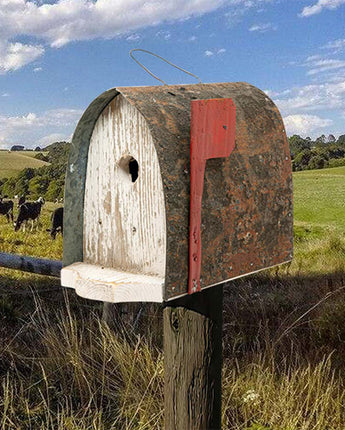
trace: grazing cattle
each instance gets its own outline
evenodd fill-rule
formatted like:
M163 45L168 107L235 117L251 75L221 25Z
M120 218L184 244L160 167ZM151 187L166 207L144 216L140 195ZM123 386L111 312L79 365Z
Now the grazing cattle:
M53 240L56 238L56 234L60 231L63 236L63 207L59 207L52 213L51 220L51 228L46 230L51 233L50 234Z
M33 229L35 219L38 225L39 218L43 204L46 202L44 200L41 196L37 201L33 202L27 202L23 204L19 207L19 211L17 219L14 224L15 228L15 231L18 231L23 223L26 223L29 219L32 221L32 225L31 232ZM24 232L25 230L25 224L24 225Z
M1 197L0 206L0 215L5 215L7 219L8 222L12 221L12 223L14 218L13 215L13 209L14 205L12 200L4 201Z

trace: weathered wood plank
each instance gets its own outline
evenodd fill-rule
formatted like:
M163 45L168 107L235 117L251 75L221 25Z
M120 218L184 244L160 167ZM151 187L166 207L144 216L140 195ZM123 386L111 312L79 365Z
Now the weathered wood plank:
M157 276L159 283L165 278L166 239L165 205L162 180L156 152L151 135L145 120L137 109L130 104L123 96L119 95L107 107L96 122L92 136L89 150L85 190L84 223L84 262L90 263L116 269L120 271L153 276ZM138 167L138 178L131 175L129 162Z
M82 116L74 133L69 153L69 157L66 175L64 201L64 226L63 249L63 265L66 266L75 262L83 260L83 222L85 186L87 161L90 141L94 126L97 120L104 109L119 92L115 89L110 89L99 96L92 102Z
M74 288L78 295L87 298L112 303L121 303L137 301L163 302L163 291L164 279L157 276L142 275L119 271L115 269L107 268L99 265L95 265L84 263L75 263L62 269L61 274L61 285L67 287Z
M164 310L164 349L165 371L165 430L217 430L221 428L221 378L222 356L222 312L223 286L217 286L178 300L170 302Z

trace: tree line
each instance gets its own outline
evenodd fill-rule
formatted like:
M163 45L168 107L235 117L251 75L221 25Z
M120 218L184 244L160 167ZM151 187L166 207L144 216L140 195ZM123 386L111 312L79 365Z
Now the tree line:
M313 140L309 137L303 138L298 135L294 135L288 138L292 160L292 167L294 171L318 169L329 167L345 166L345 135L340 135L337 140L331 133L328 137L322 135L315 140Z
M34 157L50 163L50 165L44 166L36 169L30 168L23 169L16 177L4 178L0 179L0 195L12 198L16 195L20 196L24 195L29 199L35 200L41 197L48 201L54 201L57 199L62 199L64 195L64 188L66 169L70 144L67 142L56 142L41 150L47 153L45 154L39 153Z
M66 142L56 142L41 150L47 154L40 152L34 157L50 163L50 165L35 169L31 168L24 169L15 177L6 178L0 179L0 195L12 198L16 195L24 195L30 199L36 199L41 196L48 201L53 201L63 198L65 178L70 143ZM303 138L298 135L294 135L288 138L289 142L292 161L292 167L294 171L313 169L321 169L327 167L345 166L345 134L336 139L331 133L328 137L322 135L313 141L310 137Z

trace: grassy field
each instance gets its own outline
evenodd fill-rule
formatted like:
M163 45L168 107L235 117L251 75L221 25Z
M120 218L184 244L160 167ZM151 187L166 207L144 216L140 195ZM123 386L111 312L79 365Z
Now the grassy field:
M16 176L19 172L25 168L37 168L50 164L43 161L33 158L39 152L29 151L14 151L12 152L4 150L0 150L0 178Z
M37 155L39 153L44 154L42 155L47 155L48 153L48 151L16 151L18 154L27 156L28 157L34 158L36 154Z
M294 224L295 246L295 257L292 267L294 273L298 272L303 274L314 273L324 274L345 270L345 166L336 168L298 172L294 172Z
M295 204L294 217L294 222L297 227L309 226L311 225L328 234L329 231L345 232L345 167L337 167L337 168L306 171L298 172L294 173L294 200Z
M224 288L223 430L344 430L345 424L345 242L345 167L294 173L295 257L291 265L234 282ZM72 291L60 289L58 281L13 271L0 269L0 429L109 430L158 430L163 428L163 397L162 310L160 306L142 305L142 317L134 332L125 332L123 326L109 327L102 319L102 304L79 298ZM54 243L45 230L49 224L50 213L56 206L50 203L43 207L42 228L38 231L14 234L13 227L0 218L0 251L21 253L61 259L62 245L61 235Z

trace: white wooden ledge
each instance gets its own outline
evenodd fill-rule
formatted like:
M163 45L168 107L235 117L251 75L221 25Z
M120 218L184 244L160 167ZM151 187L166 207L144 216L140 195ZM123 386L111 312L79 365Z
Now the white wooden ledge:
M101 266L78 262L66 267L61 270L61 285L65 287L75 288L77 294L85 298L107 302L115 303L126 302L163 302L163 294L164 278L156 276L143 275L124 272L109 268L105 268Z

